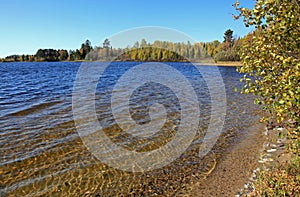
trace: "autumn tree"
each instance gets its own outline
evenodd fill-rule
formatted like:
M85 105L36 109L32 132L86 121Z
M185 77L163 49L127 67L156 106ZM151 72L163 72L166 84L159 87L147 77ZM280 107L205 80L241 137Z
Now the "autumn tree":
M37 62L38 61L58 61L59 59L58 60L59 55L58 51L54 49L39 49L36 54L35 57Z
M233 41L233 31L230 29L228 29L224 34L224 40L223 42L225 45L226 50L228 50L232 47Z
M258 96L255 103L263 105L265 109L281 123L296 127L300 132L300 40L300 9L299 0L257 0L255 7L251 9L240 7L238 2L234 5L239 13L236 19L243 18L246 26L254 26L255 30L250 36L245 43L241 54L243 65L238 71L245 74L243 80L246 84L242 92L245 93L252 93Z
M67 50L58 50L58 59L59 61L63 61L67 60L68 56L69 55Z
M143 38L140 43L140 47L143 48L143 47L147 47L147 43L145 39Z
M138 41L136 41L133 47L134 48L139 48L139 46L140 46Z
M228 29L224 34L224 42L214 47L215 51L211 52L212 50L210 49L208 50L209 54L214 54L214 56L213 56L216 61L240 61L239 51L241 50L241 44L243 41L243 39L234 39L233 36L233 31L230 29ZM210 48L209 44L208 47Z
M108 60L110 53L109 55L110 46L110 42L108 38L106 38L103 43L103 49L105 49L106 60L107 58Z
M87 54L92 50L91 42L88 40L86 40L85 43L82 43L81 48L79 50L81 58L79 59L85 59Z

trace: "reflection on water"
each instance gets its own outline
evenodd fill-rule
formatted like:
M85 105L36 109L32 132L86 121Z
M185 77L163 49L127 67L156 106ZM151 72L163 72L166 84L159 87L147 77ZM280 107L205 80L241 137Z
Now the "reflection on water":
M25 195L32 196L46 195L63 196L67 195L72 196L82 194L94 196L137 195L175 195L187 186L204 177L202 173L208 170L212 162L212 158L210 154L199 160L198 152L211 113L209 93L203 79L192 66L186 63L168 63L184 74L193 86L198 96L201 113L199 118L200 124L199 131L189 149L172 163L158 170L142 173L136 173L126 172L114 169L102 163L93 156L83 144L77 133L72 114L72 93L73 83L80 63L1 63L0 68L0 168L0 195L19 196ZM95 99L97 115L100 123L111 140L127 149L143 152L157 149L172 140L180 122L180 106L176 97L169 89L156 83L144 84L134 91L130 100L130 113L135 122L142 125L150 121L149 108L152 104L159 103L166 107L167 119L162 130L149 137L141 139L134 137L123 132L113 118L110 107L111 92L117 79L130 68L138 63L124 62L118 62L112 64L98 83ZM235 72L235 68L223 66L220 70L226 86L228 106L224 132L214 150L218 156L222 156L222 152L231 144L236 142L249 126L256 123L258 119L257 109L253 105L252 99L248 96L240 95L233 91L234 87L240 87L239 80L240 75Z

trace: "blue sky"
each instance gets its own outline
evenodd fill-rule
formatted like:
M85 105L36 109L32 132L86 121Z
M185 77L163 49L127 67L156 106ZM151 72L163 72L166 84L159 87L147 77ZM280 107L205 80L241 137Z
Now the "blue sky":
M1 27L0 32L0 57L3 57L14 54L35 54L39 48L72 49L79 48L81 44L87 39L91 41L93 46L100 45L105 38L124 30L137 27L146 26L160 26L178 30L186 34L197 41L204 41L223 40L223 33L229 28L233 30L235 35L239 36L243 36L251 30L245 27L241 20L237 21L232 19L231 14L236 13L232 5L236 0L185 0L179 1L173 0L153 0L149 1L143 0L37 0L0 0L0 23ZM255 0L240 0L243 7L253 7Z

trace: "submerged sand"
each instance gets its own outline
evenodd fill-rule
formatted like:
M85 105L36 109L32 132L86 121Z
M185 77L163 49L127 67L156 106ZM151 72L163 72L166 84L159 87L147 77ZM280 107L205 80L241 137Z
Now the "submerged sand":
M214 170L204 179L191 186L188 190L179 192L177 196L235 196L239 190L239 189L244 187L244 184L248 182L250 177L252 173L259 165L258 161L260 153L262 149L265 138L263 132L265 127L262 123L251 128L249 128L250 132L243 136L241 140L231 148L219 159L217 164Z

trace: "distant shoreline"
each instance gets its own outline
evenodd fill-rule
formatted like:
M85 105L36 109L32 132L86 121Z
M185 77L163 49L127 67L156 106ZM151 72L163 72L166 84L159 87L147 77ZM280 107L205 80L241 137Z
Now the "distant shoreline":
M220 61L216 63L211 62L213 63L202 62L204 63L198 62L190 62L192 63L199 66L224 66L237 67L242 66L242 62L222 62ZM45 62L94 62L92 61L77 60L75 61L22 61L24 62L16 61L6 61L0 62L1 63L19 63L40 62L40 63ZM184 63L188 63L185 61L169 61L171 62ZM155 61L131 61L133 62L157 62ZM108 61L97 61L100 62L110 62ZM131 62L129 61L123 61L124 62ZM159 62L165 62L163 61L156 61ZM118 62L122 62L122 61L118 61ZM167 60L166 62L168 62Z
M243 65L242 62L225 62L209 63L193 62L195 64L200 66L200 65L215 66L222 66L235 67L239 67Z

